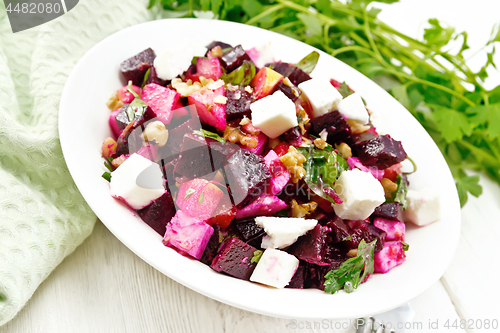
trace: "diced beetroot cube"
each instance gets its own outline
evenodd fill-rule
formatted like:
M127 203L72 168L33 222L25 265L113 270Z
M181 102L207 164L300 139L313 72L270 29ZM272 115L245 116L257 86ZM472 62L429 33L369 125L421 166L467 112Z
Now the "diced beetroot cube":
M401 264L405 261L406 256L401 241L387 241L384 245L382 250L374 254L374 273L386 273L395 267Z
M160 147L159 151L161 158L167 158L172 155L180 153L184 138L184 134L193 133L193 131L201 129L201 124L198 118L191 118L180 125L174 128L169 130L169 136L166 146Z
M203 76L204 78L209 79L217 80L219 76L223 74L221 66L218 58L198 58L197 61L196 65L197 73L199 76Z
M205 87L195 92L188 96L188 100L189 104L194 104L199 117L202 122L206 124L217 128L223 131L226 127L225 109L226 105L225 104L215 103L214 100L217 96L225 96L225 92L224 85L214 90L211 90Z
M234 224L242 239L243 240L248 243L253 243L254 240L260 247L261 240L265 233L264 229L256 224L254 218L247 218L243 219L234 221Z
M393 221L381 218L375 218L373 225L378 228L386 232L386 240L397 240L404 241L405 235L405 224L402 222Z
M131 122L133 120L130 120L127 111L129 104L125 104L117 113L115 118L115 122L117 126L120 130L124 130ZM146 121L153 119L156 116L152 109L148 106L142 115L136 114L134 121L133 128L139 127L141 125Z
M270 185L267 192L272 195L274 195L280 192L288 182L290 179L290 175L286 168L280 160L279 157L274 150L270 150L264 158L266 164L271 171L272 177L270 181Z
M336 216L332 218L327 221L326 226L331 228L333 233L331 237L332 243L339 243L350 236L350 232L349 228L340 217Z
M224 242L215 258L214 258L210 267L216 271L225 273L240 279L249 280L252 273L255 268L256 264L251 262L252 259L257 249L245 243L238 238L232 237Z
M305 272L305 267L303 266L299 266L296 271L294 275L289 283L285 288L302 289L304 288Z
M227 160L235 153L241 148L237 145L229 142L222 143L214 140L207 140L209 146L214 170L218 170L222 168L227 164Z
M166 228L166 232L163 240L163 244L173 248L182 254L186 254L200 260L214 230L212 227L200 220L190 216L179 209Z
M257 141L257 146L253 148L250 148L246 146L239 144L240 147L249 151L255 154L259 155L263 152L265 143L267 142L267 137L265 134L261 133L255 137Z
M162 196L155 200L148 206L142 209L137 211L142 220L148 224L152 228L162 236L166 233L166 226L174 216L176 213L176 208L172 197L168 189Z
M111 129L113 135L116 140L121 133L121 131L117 124L116 119L117 114L120 112L121 108L120 108L111 112L109 119L109 125Z
M250 104L255 101L254 95L241 88L234 90L235 91L228 89L226 92L226 97L228 98L225 109L227 122L235 119L242 118L245 116L248 118L251 118L251 113Z
M331 144L342 142L350 143L350 136L351 132L350 127L345 118L336 110L315 118L311 120L311 132L316 135L319 136L322 131L326 130L328 134L327 138L327 142Z
M283 136L284 140L295 147L300 147L303 143L303 141L301 133L299 128L298 127L294 127L289 130L283 134Z
M205 137L191 133L186 133L184 137L182 145L181 158L177 164L174 171L190 179L204 176L215 171L214 167L211 162L209 147L207 143L207 139Z
M209 241L201 258L200 261L209 266L212 262L217 253L217 250L219 246L220 232L220 225L216 224L212 226L214 230L213 234L212 235L209 240Z
M231 72L238 67L242 65L245 60L251 61L250 57L246 54L245 50L240 46L242 45L238 45L227 52L225 52L221 58L221 65L225 68L227 73Z
M303 82L311 79L311 77L305 72L299 68L292 64L281 62L274 63L272 68L277 72L284 76L284 77L288 77L291 82L296 86ZM269 64L265 66L269 66Z
M240 208L245 206L255 198L261 195L265 190L269 183L272 176L262 157L246 150L241 149L235 153L228 159L227 164L224 169L231 191L235 204Z
M290 248L288 252L294 255L298 258L310 263L315 264L320 266L324 266L329 265L324 259L326 252L326 246L327 228L318 224L314 228L303 236L299 237L299 238Z
M221 49L229 49L233 47L229 44L222 42L218 41L214 41L212 42L206 46L207 50L207 53L215 47L220 45Z
M372 214L372 216L398 221L403 221L403 213L402 208L400 204L396 202L392 203L383 204L377 207Z
M372 139L359 142L352 147L362 163L368 166L374 166L380 169L384 169L389 167L406 159L407 155L403 148L401 142L393 139L387 135L379 136Z
M124 103L131 103L134 99L135 98L133 94L128 91L128 84L117 91L118 98ZM132 85L132 90L140 96L142 94L142 90L139 86Z
M147 145L143 145L136 153L154 162L156 159L158 151L158 147L156 145L146 144Z
M237 211L236 218L239 219L256 216L271 216L283 209L287 207L287 204L282 200L273 195L263 194L245 207Z
M213 216L212 214L218 205L224 194L216 185L204 179L195 179L182 184L181 183L177 196L176 203L183 212L189 215L197 218L201 220L207 220Z
M386 238L386 234L384 230L379 229L371 224L367 223L363 221L351 221L346 222L350 229L350 235L351 239L344 241L346 245L353 249L357 249L359 244L362 239L364 239L366 243L369 243L376 239L377 239L375 246L375 253L381 250Z
M285 81L280 81L275 87L273 93L277 91L281 91L282 92L290 99L294 102L297 100L301 93L300 89L299 89L294 85L291 82L287 84L283 82Z
M133 84L137 86L141 86L143 82L145 73L153 64L156 57L155 53L150 47L136 55L122 62L120 66L120 70L125 78L127 82L131 80Z
M181 94L174 90L170 89L159 85L154 83L146 85L143 89L143 93L141 98L153 111L158 119L162 121L163 123L168 124L172 118L174 110L178 109L183 107L180 101Z

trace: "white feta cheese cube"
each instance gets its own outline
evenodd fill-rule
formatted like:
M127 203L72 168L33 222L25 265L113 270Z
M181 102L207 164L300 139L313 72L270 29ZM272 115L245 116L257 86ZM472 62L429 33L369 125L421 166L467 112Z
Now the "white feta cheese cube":
M255 218L256 224L263 228L267 235L263 237L261 248L284 248L294 243L301 236L316 226L318 220L299 218L285 218L261 216Z
M342 100L338 105L338 111L350 120L356 121L358 123L362 125L368 124L369 120L369 115L363 102L361 96L357 93L353 93Z
M408 204L404 214L405 219L419 226L423 226L435 222L440 219L440 201L437 193L429 188L425 188L419 191L409 190L406 197Z
M341 204L333 204L334 212L340 217L344 219L357 220L364 220L372 214L376 207L385 202L385 197L384 190L380 182L369 172L364 172L358 169L351 170L342 172L335 184L335 190L339 197L344 202Z
M250 105L253 125L259 129L270 138L276 138L288 130L298 125L295 104L280 91L271 94L255 102Z
M250 278L250 281L257 282L277 288L283 288L289 284L299 265L299 261L295 256L279 250L268 248L264 252Z
M123 200L133 209L141 209L147 206L154 200L160 197L165 191L163 183L162 173L158 164L154 163L142 156L134 153L119 166L116 170L111 173L110 194L115 198Z
M334 86L326 79L313 78L299 84L298 87L307 98L312 108L312 114L313 118L323 115L333 110L342 101L342 96Z
M158 77L164 80L172 80L185 71L190 66L194 56L203 56L206 49L198 46L192 45L192 43L185 43L183 45L168 49L158 54L154 61L154 65Z

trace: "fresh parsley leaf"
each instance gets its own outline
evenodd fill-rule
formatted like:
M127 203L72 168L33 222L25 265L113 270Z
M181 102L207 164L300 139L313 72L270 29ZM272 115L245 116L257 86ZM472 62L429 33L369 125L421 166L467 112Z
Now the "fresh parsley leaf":
M185 193L184 200L185 200L189 197L196 192L195 189L191 188L188 188Z
M452 38L454 32L454 28L448 27L446 28L441 26L440 22L434 18L427 21L431 26L430 28L424 29L424 40L430 45L437 47L438 49L448 44Z
M259 262L261 257L262 257L263 251L259 250L258 250L256 251L255 251L253 256L251 260L251 263L257 263Z
M473 196L477 197L482 194L482 188L479 184L479 176L467 176L459 179L456 183L456 185L461 205L464 206L467 201L467 192L471 193Z
M409 244L408 244L405 242L401 241L401 242L403 249L405 252L409 250Z
M398 175L396 183L397 187L396 191L393 194L392 198L386 201L389 202L395 202L400 203L404 211L407 207L407 202L406 197L408 190L408 185L406 180L406 176L404 176Z
M250 84L251 80L252 80L256 73L256 69L254 63L250 61L245 60L242 65L237 68L230 73L221 75L218 79L222 79L225 83L231 83L229 84L244 86Z
M225 143L226 141L225 139L221 137L217 134L204 129L200 129L202 130L194 130L193 133L199 135L213 139L218 141L222 143Z
M374 249L377 239L368 244L362 239L358 247L357 256L346 260L337 269L329 271L325 276L325 280L324 284L326 292L333 294L342 289L342 288L348 293L352 292L374 272Z
M309 74L313 71L316 66L320 56L318 52L316 51L312 51L312 52L299 61L296 65L299 68L305 72Z
M338 89L337 89L343 97L344 98L352 94L352 93L348 86L345 82L342 82L342 83Z
M102 174L102 178L106 179L109 183L111 180L111 176L110 172L105 172Z

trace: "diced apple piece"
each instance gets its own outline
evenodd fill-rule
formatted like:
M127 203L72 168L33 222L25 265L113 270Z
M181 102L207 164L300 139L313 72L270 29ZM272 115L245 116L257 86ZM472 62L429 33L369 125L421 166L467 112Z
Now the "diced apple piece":
M134 153L123 162L116 170L111 173L110 192L113 197L123 200L134 209L141 209L147 206L154 200L158 198L164 194L165 190L163 186L163 180L162 173L158 164L154 163L140 155Z
M405 225L403 222L393 221L382 218L375 218L373 225L378 228L386 232L386 240L397 240L404 241L405 233Z
M124 103L130 103L134 100L135 96L131 93L128 90L128 84L117 91L118 98ZM132 90L140 96L142 94L142 90L139 86L132 85Z
M299 260L294 256L283 251L268 248L264 252L250 278L250 281L257 282L277 288L283 288L289 284L299 265Z
M167 223L163 244L167 246L175 248L179 253L189 255L197 259L201 258L210 238L214 231L213 228L204 222L185 213L180 210L178 210L168 225Z
M395 267L401 264L405 261L406 256L400 241L389 241L384 243L383 249L374 255L374 273L386 273Z
M273 195L263 194L252 202L247 206L237 211L236 218L241 219L248 217L259 216L257 215L271 216L283 209L287 207L287 204L282 200Z
M205 179L196 179L183 183L180 187L177 196L176 203L183 212L193 217L195 217L201 220L207 220L212 217L212 214L218 205L224 194L215 184L211 183Z
M260 99L267 96L272 93L275 87L283 78L283 76L277 72L267 67L262 67L252 80L250 84L254 89L256 99Z
M120 108L117 109L111 112L109 119L109 125L111 129L114 138L118 138L122 131L118 126L116 121L116 117L120 111L122 109Z
M201 121L206 124L217 128L223 131L226 127L225 108L226 104L218 103L216 99L219 95L225 97L225 93L224 86L219 87L219 88L212 90L206 87L194 92L188 96L189 104L194 104Z
M268 190L268 194L274 195L280 192L288 182L290 179L290 175L286 168L280 160L279 157L274 150L270 150L264 158L264 160L271 172L272 176Z
M219 76L223 74L219 59L214 57L215 58L198 58L196 63L196 67L197 75L202 76L207 79L217 80Z
M172 90L154 83L146 85L143 89L143 93L141 98L153 111L158 119L162 121L163 123L168 124L173 116L174 110L182 107L180 100L181 95L176 90Z

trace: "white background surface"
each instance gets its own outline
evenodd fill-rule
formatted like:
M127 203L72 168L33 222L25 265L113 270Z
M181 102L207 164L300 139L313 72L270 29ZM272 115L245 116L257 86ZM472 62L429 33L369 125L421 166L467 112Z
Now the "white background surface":
M90 238L60 265L41 286L21 313L9 323L0 328L0 332L48 332L52 333L67 332L288 332L348 332L342 329L335 329L335 322L316 322L317 329L297 329L298 325L308 325L303 321L295 323L288 320L271 318L236 309L200 295L174 282L155 270L136 256L116 239L102 224L98 223ZM411 332L495 332L491 330L445 329L443 325L448 319L452 322L460 318L469 320L500 319L500 289L498 285L498 260L496 244L500 238L500 188L483 177L482 182L484 192L480 199L471 198L462 212L462 229L459 247L452 263L441 280L411 303L416 313L414 322L422 322L423 329L410 329ZM469 45L476 49L488 39L492 27L500 12L500 2L493 0L457 1L447 0L427 1L404 0L400 3L388 6L379 17L398 30L419 37L425 25L420 24L430 17L437 17L461 30L466 29L469 33ZM429 322L439 321L439 330L428 329ZM497 75L489 87L500 83Z

